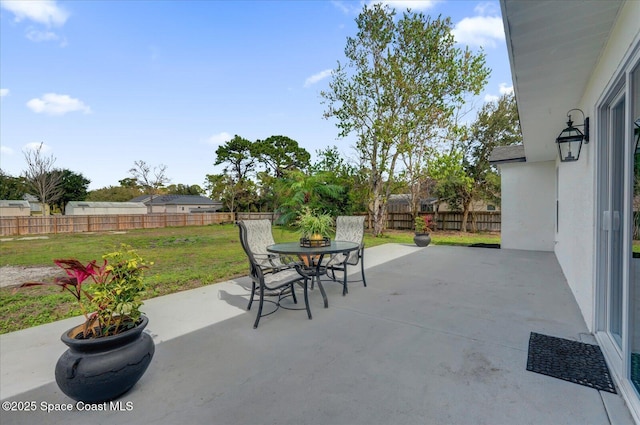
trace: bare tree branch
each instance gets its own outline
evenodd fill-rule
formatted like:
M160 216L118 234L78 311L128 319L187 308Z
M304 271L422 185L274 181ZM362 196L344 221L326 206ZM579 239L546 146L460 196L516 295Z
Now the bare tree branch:
M43 205L43 215L49 215L49 204L58 200L63 195L62 179L62 175L60 171L53 168L54 164L56 160L53 156L45 157L42 152L43 146L41 142L37 149L31 150L24 150L23 152L27 165L27 169L23 175L31 190Z
M170 180L165 173L168 166L161 164L151 170L150 166L141 160L139 160L134 162L134 167L129 170L129 172L136 181L139 186L141 186L146 194L150 194L152 199L164 185L170 182Z

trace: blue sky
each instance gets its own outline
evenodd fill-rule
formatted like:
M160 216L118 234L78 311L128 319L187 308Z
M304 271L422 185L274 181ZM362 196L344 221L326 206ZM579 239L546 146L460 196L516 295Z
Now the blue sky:
M56 1L0 0L0 169L16 177L25 169L24 151L43 142L46 154L56 157L55 166L78 172L91 180L90 190L119 184L137 159L153 166L164 164L172 184L204 185L205 175L220 172L221 167L213 167L216 147L237 134L252 141L282 134L295 140L314 156L316 151L334 145L347 157L354 157L350 140L338 139L334 121L324 119L320 91L328 87L330 72L343 57L347 37L356 34L355 19L364 3L360 1L185 1L97 1ZM388 2L400 12L408 7L435 16L451 16L457 41L475 50L483 46L492 74L485 91L475 100L479 105L511 89L512 83L498 1L402 1Z

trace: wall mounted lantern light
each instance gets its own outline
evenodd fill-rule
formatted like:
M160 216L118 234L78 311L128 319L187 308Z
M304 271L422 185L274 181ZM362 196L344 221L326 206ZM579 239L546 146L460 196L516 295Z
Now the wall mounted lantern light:
M567 128L564 129L557 138L556 141L561 162L568 162L577 161L579 158L583 141L588 145L589 139L589 118L585 116L583 111L579 109L572 109L567 112L568 121L567 122ZM570 113L573 111L579 111L583 116L583 124L574 126ZM584 133L577 128L575 127L583 127Z

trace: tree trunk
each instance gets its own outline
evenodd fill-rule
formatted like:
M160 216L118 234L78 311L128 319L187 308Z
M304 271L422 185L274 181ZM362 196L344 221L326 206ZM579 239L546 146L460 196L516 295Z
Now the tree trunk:
M468 218L471 202L472 201L468 201L464 203L463 219L462 217L462 220L460 232L466 232L467 230L467 226Z
M386 208L383 207L380 202L380 206L377 209L374 214L374 228L373 235L376 237L382 235L384 231L384 226L385 212Z
M381 197L380 192L382 188L379 186L375 186L373 196L374 196L373 201L372 215L373 219L373 236L377 237L383 234L384 228L384 221L386 213L386 205L383 204Z

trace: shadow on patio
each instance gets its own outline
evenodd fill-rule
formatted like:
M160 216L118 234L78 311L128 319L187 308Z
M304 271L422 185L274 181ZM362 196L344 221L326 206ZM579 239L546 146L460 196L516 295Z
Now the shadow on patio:
M325 283L330 307L324 310L318 290L310 292L313 320L308 320L304 311L282 310L261 320L258 330L252 328L256 310L244 312L247 279L238 280L233 293L223 288L207 307L211 312L231 308L237 312L222 321L180 336L157 341L156 354L148 371L134 389L119 400L131 411L71 412L45 412L1 413L2 425L43 423L54 424L119 423L152 424L521 424L621 424L633 422L620 396L526 371L528 340L531 331L594 344L553 253L438 246L423 248L407 247L408 254L375 266L375 255L367 259L367 289L355 282L345 298L338 284ZM14 400L72 404L52 382L10 398ZM373 248L378 255L394 246Z

